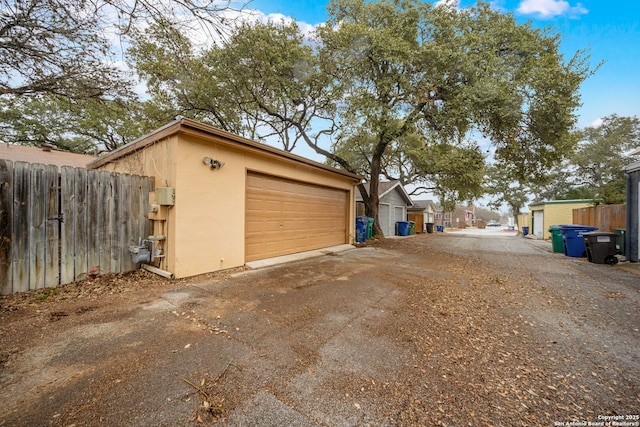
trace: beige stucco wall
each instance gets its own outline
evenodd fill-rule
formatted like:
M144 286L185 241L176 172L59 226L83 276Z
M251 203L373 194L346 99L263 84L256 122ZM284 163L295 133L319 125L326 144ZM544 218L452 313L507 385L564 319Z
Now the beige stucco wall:
M573 209L577 209L590 206L592 204L585 202L561 201L553 201L542 205L530 206L531 212L542 210L544 211L543 216L543 239L547 240L551 238L548 228L552 225L563 224L571 224L573 221Z
M175 135L100 167L103 170L150 175L156 178L156 187L167 186L175 188L175 205L167 210L166 228L168 237L165 249L166 257L161 266L179 278L245 265L245 182L248 170L346 190L350 193L348 207L355 206L354 183L351 179L270 153L262 153L229 143L217 137L204 139L198 136L182 134L179 137ZM345 242L352 242L355 231L355 209L350 209ZM202 161L205 156L225 162L224 167L214 170ZM159 215L150 217L162 217L162 210Z
M531 214L526 213L528 214L520 214L518 215L516 220L517 222L517 226L520 231L522 231L522 227L528 227L530 233L531 231Z

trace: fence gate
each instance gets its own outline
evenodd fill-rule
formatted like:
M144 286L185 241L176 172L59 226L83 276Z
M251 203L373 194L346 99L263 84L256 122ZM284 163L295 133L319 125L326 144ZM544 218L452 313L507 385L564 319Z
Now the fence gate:
M7 294L60 285L84 279L88 276L129 271L136 268L128 253L128 246L138 239L149 235L148 206L149 192L154 190L153 178L62 166L60 172L56 166L11 161L0 159L0 294Z

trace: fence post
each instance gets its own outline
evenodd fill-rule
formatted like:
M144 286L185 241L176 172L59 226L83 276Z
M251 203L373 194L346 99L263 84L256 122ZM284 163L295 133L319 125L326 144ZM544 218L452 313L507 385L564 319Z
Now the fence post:
M88 232L89 225L87 221L87 193L88 189L87 174L87 170L83 168L73 168L74 179L73 202L71 207L74 213L74 246L75 250L74 265L74 280L83 280L87 278L88 270Z
M13 279L13 292L21 292L29 290L29 268L30 262L29 239L29 214L28 210L29 204L30 176L30 164L23 162L16 162L14 165L14 179L12 229L12 259L13 269L12 273Z
M9 294L13 292L12 268L12 239L13 195L13 162L4 159L0 159L0 294Z

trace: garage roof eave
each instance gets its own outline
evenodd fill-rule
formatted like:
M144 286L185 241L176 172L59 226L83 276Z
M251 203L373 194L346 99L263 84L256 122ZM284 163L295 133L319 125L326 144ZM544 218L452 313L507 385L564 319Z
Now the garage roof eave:
M176 133L179 126L180 119L176 119L160 128L110 152L87 164L87 169L96 169L102 166L146 147Z
M259 142L254 141L188 118L177 118L176 120L124 146L117 149L106 155L95 160L87 165L87 169L95 169L148 146L173 135L182 134L196 135L206 139L216 138L217 141L236 144L248 149L284 158L332 173L341 175L358 184L362 179L359 175L323 164Z
M534 207L548 205L572 204L593 204L593 201L588 199L570 199L566 200L548 200L544 201L536 202L529 204L529 207Z
M629 173L634 172L640 170L640 161L638 161L625 166L623 169L624 172Z

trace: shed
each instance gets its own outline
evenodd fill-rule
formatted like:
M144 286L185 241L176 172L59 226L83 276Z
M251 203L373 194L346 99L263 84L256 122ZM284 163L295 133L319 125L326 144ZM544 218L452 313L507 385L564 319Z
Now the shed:
M416 222L416 232L426 232L426 224L435 224L436 204L431 200L413 200L413 206L407 207L408 216L408 220Z
M550 234L548 229L551 225L564 224L570 224L573 220L573 209L577 209L590 206L593 203L589 200L580 199L578 200L558 200L537 202L529 205L531 217L531 226L530 233L540 239L550 239Z
M531 233L531 214L529 213L522 213L517 215L516 219L516 223L518 228L521 232L523 231L523 227L527 227L529 233L530 231Z
M626 228L625 251L627 258L632 262L638 262L640 257L640 166L640 162L635 162L625 167L624 169L626 180ZM639 150L637 154L640 154Z
M354 199L355 185L361 178L356 175L238 136L190 119L178 118L173 122L94 161L87 167L103 170L154 176L157 189L150 197L151 205L149 217L153 223L153 236L162 251L159 267L180 278L244 265L246 262L339 245L353 242L355 227ZM146 236L130 236L134 239Z
M378 214L381 228L383 232L384 236L391 236L395 235L395 224L399 221L407 221L407 208L412 206L412 201L402 185L399 180L379 182L379 210ZM356 191L356 202L362 204L364 203L360 193ZM369 185L367 182L365 185L366 190L369 191Z

